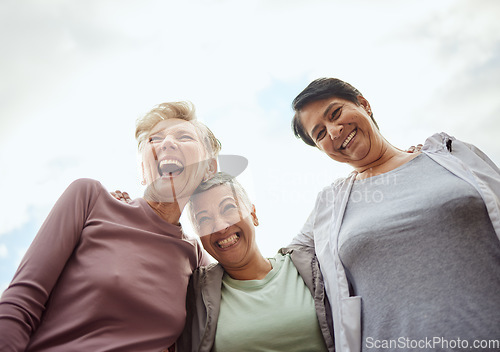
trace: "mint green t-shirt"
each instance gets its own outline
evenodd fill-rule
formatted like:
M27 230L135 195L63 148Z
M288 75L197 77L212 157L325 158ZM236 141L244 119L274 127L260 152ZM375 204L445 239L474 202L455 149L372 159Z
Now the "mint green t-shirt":
M214 352L257 351L261 352L272 351L302 352L313 351L327 351L317 318L313 298L311 294L288 255L277 254L275 258L270 258L273 268L263 280L235 280L224 273L222 288L222 297L214 347Z

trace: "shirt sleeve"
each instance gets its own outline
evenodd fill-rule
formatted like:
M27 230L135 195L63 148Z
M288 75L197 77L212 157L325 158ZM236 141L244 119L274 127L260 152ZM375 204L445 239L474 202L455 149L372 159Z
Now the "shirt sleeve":
M186 319L183 331L176 343L178 351L192 351L193 338L192 337L193 331L193 327L192 327L195 314L196 307L195 300L195 290L193 280L193 275L197 275L194 273L190 278L187 290L186 303Z
M318 197L314 208L307 219L300 232L294 237L292 241L287 247L294 246L303 246L307 247L314 248L315 244L314 243L314 227L313 227L316 216L319 197L320 197L321 193L318 196Z
M102 188L96 180L81 179L74 182L69 186L58 200L44 222L21 262L10 285L4 292L0 301L0 351L24 351L32 334L38 327L48 299L60 275L77 244L89 213Z
M206 266L210 264L211 262L210 258L206 251L204 249L202 245L197 241L197 243L199 254L198 266Z
M499 175L500 175L500 170L496 164L480 149L474 145L465 142L461 142L466 146L473 152L488 165Z
M481 150L473 145L461 141L455 140L452 145L452 149L451 154L454 155L464 163L469 171L473 174L476 186L481 195L488 212L489 217L499 239L500 239L500 170Z

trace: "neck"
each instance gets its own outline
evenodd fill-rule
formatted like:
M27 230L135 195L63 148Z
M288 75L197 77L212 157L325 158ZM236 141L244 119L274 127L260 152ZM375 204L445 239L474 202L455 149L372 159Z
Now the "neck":
M238 280L259 280L264 279L267 274L272 270L272 266L269 260L263 257L259 251L250 261L249 263L241 267L235 268L230 268L224 267L224 269L231 278Z
M378 158L369 164L357 167L354 168L358 172L357 179L363 179L385 173L394 169L402 165L417 156L420 153L408 153L396 148L388 143L383 146Z

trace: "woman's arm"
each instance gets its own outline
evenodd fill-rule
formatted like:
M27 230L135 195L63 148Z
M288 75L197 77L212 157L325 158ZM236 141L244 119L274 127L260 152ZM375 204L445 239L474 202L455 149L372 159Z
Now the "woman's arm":
M205 266L210 265L211 261L209 256L200 243L200 241L197 241L196 246L197 244L198 252L198 266ZM114 197L114 198L125 203L130 203L132 200L128 193L127 192L123 192L119 190L114 191L109 193Z
M176 343L177 347L179 351L189 352L192 351L193 339L193 320L195 315L196 305L195 290L193 281L193 277L192 275L189 281L187 292L186 303L186 319L184 328L182 333Z
M74 182L69 186L56 203L46 219L21 262L10 285L4 292L0 301L0 351L24 351L29 342L30 337L40 324L47 300L60 275L78 243L88 215L101 189L97 181L81 179Z
M314 244L313 223L315 215L315 210L313 210L309 216L306 222L299 233L294 237L292 241L287 247L296 246L303 246L307 247L314 248Z

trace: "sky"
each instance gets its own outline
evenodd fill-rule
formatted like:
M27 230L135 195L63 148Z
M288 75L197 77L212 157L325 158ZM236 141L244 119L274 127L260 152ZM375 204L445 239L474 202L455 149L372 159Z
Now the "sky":
M298 233L312 208L318 191L351 170L348 166L336 163L317 150L296 139L291 130L291 101L312 80L321 77L335 77L347 81L360 90L369 102L383 135L396 147L404 149L422 142L433 133L443 131L479 147L498 165L500 161L500 20L500 2L494 0L472 1L425 0L329 1L312 0L236 1L213 0L173 1L89 0L85 1L39 0L0 0L0 193L0 292L7 287L22 257L57 198L72 181L83 177L97 179L109 190L127 191L135 198L143 195L137 150L134 137L135 121L155 105L167 101L190 100L196 105L198 118L209 126L222 143L222 154L243 156L248 159L248 167L238 178L249 192L258 214L257 240L264 256L272 256ZM181 220L186 232L193 233L184 216Z

